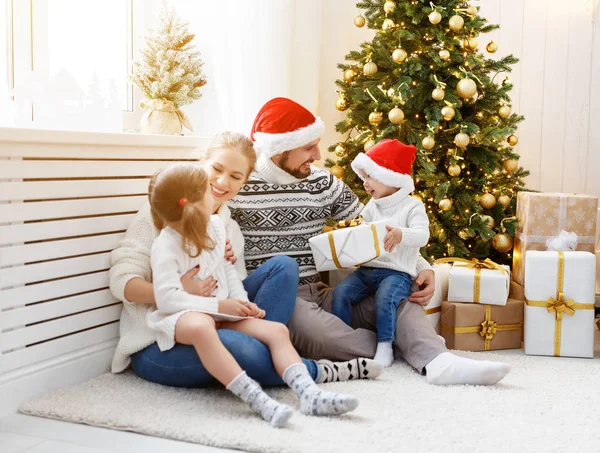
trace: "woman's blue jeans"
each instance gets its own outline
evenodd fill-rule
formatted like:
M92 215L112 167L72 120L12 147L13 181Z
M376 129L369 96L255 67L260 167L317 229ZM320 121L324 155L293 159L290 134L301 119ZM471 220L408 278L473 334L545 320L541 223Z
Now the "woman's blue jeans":
M155 343L132 355L132 368L137 375L146 380L168 386L193 388L206 387L218 383L207 371L202 364L193 346L177 344L170 350L162 352ZM299 279L298 265L295 260L285 256L278 256L270 259L254 271L243 281L244 287L250 299L266 311L265 319L287 324L294 308ZM265 386L282 385L284 384L274 367L269 349L265 344L243 333L219 328L218 334L223 344L249 376ZM315 361L303 359L313 380L319 379L320 371Z

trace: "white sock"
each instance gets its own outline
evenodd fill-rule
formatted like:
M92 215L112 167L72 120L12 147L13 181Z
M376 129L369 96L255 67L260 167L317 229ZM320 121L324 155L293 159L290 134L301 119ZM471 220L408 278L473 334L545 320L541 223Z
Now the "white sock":
M426 365L426 379L428 383L439 385L467 384L476 385L491 385L495 384L505 377L510 370L510 366L504 363L488 361L481 361L460 357L449 352L443 352Z
M380 363L385 367L389 367L393 362L394 357L393 356L393 342L381 342L377 344L376 354L375 354L374 360Z
M289 366L282 375L284 382L299 396L301 412L306 415L339 415L353 410L358 406L359 402L355 397L321 390L315 383L310 376L306 367L302 362Z
M324 383L362 379L374 379L378 377L383 370L383 366L372 359L362 358L358 358L343 362L335 362L323 359L316 362L319 367L321 372L317 383Z
M256 381L247 376L245 371L243 371L232 380L226 388L248 404L250 408L261 415L263 419L269 422L271 426L279 428L285 425L293 413L292 408L274 400L267 395Z

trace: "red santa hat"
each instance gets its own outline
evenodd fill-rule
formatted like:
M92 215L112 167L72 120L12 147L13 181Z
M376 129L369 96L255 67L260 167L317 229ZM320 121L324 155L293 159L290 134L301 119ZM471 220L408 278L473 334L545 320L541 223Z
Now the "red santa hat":
M354 171L360 178L364 180L361 170L377 181L388 186L399 188L409 188L414 191L414 183L411 175L412 167L416 154L416 147L413 145L406 145L397 140L386 139L381 141L374 146L366 153L361 153L352 161L351 166Z
M324 123L301 105L287 98L274 98L266 103L260 110L255 118L250 137L254 142L256 151L271 157L302 146L321 137L324 131Z

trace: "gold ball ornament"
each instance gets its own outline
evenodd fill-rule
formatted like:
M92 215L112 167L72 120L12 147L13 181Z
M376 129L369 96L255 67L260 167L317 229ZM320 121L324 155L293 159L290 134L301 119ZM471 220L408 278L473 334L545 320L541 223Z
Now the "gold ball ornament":
M366 153L368 151L375 145L375 141L371 139L364 143L364 145L363 148Z
M478 42L477 38L473 37L468 37L463 40L463 47L466 49L472 50L476 50L478 46Z
M464 19L459 15L453 15L449 20L449 26L452 31L457 32L461 30L463 28L464 24Z
M503 162L503 168L507 173L511 174L515 172L518 168L518 161L515 159L508 159Z
M340 179L342 178L344 174L344 168L336 164L329 169L330 173L337 178Z
M341 97L337 99L336 104L336 109L340 111L344 111L348 109L349 105L347 99Z
M402 48L398 48L394 50L392 54L392 58L395 63L400 64L404 62L408 56L406 51Z
M502 118L508 118L511 114L511 108L508 106L504 105L500 107L498 111L498 115Z
M510 205L511 199L508 195L501 195L498 199L498 203L504 207L508 207Z
M388 118L391 123L396 124L400 124L403 120L405 115L404 114L403 110L398 107L394 107L388 114Z
M438 88L440 87L436 88L432 91L432 98L437 101L440 101L444 99L445 95L445 90L442 88Z
M495 206L496 202L496 198L491 194L487 193L482 196L480 200L480 204L483 208L487 209L491 209Z
M495 235L492 241L492 246L498 251L502 253L506 253L512 249L513 245L513 238L509 234L505 233L500 233Z
M353 82L357 74L356 73L354 69L349 69L346 69L343 74L344 80L349 83Z
M455 164L452 165L448 167L448 174L453 177L455 177L459 176L461 172L461 168L459 165Z
M447 198L443 198L439 203L438 205L441 210L444 211L449 211L452 207L452 200Z
M491 41L487 44L486 48L487 52L494 54L498 49L498 46L496 42L495 41Z
M458 148L464 149L468 146L470 142L470 138L468 134L461 132L456 135L454 139L454 142Z
M518 138L514 135L510 135L507 139L508 144L511 146L516 146L518 143Z
M441 60L445 61L449 60L450 56L450 52L446 49L443 49L439 51L439 55Z
M426 150L431 150L435 145L435 140L434 138L430 136L427 136L422 139L422 147Z
M359 28L363 27L366 23L366 21L365 17L361 15L357 15L354 19L354 25Z
M451 121L454 117L456 113L454 108L450 106L444 106L441 111L443 119L446 121Z
M457 92L462 98L467 99L473 97L477 92L477 86L474 80L466 78L459 81L457 85Z
M337 157L342 158L346 156L347 155L347 151L344 145L342 144L338 144L335 148L334 152Z
M434 11L430 13L428 17L431 24L436 25L441 22L442 18L441 14L438 11Z
M382 28L384 31L395 27L396 25L393 20L388 18L383 21Z
M493 228L495 224L493 217L492 217L488 215L482 215L481 218L483 222L487 224L488 228Z
M478 8L475 6L468 6L466 10L467 15L471 16L472 17L477 16L478 12Z
M377 73L378 69L377 65L373 62L369 62L365 64L363 68L363 72L365 76L371 76Z
M395 10L396 4L394 1L389 0L384 3L384 11L386 14L390 14Z
M374 111L369 114L369 121L372 125L377 126L383 121L383 116L382 112L376 111Z

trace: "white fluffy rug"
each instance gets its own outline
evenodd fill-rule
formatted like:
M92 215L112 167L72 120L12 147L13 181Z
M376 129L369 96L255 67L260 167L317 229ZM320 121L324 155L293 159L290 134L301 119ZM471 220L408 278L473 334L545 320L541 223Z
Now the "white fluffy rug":
M439 452L544 452L600 452L600 360L529 357L513 353L459 353L464 356L501 360L511 364L514 370L500 385L493 387L439 387L428 385L423 378L403 363L395 363L379 380L328 384L328 389L357 395L362 402L355 413L339 418L315 418L295 413L287 429L273 429L226 391L221 389L193 390L169 388L145 382L131 374L116 375L106 374L88 382L26 403L21 409L23 413L208 445L257 452ZM274 389L269 392L278 399L297 407L297 401L288 389Z

